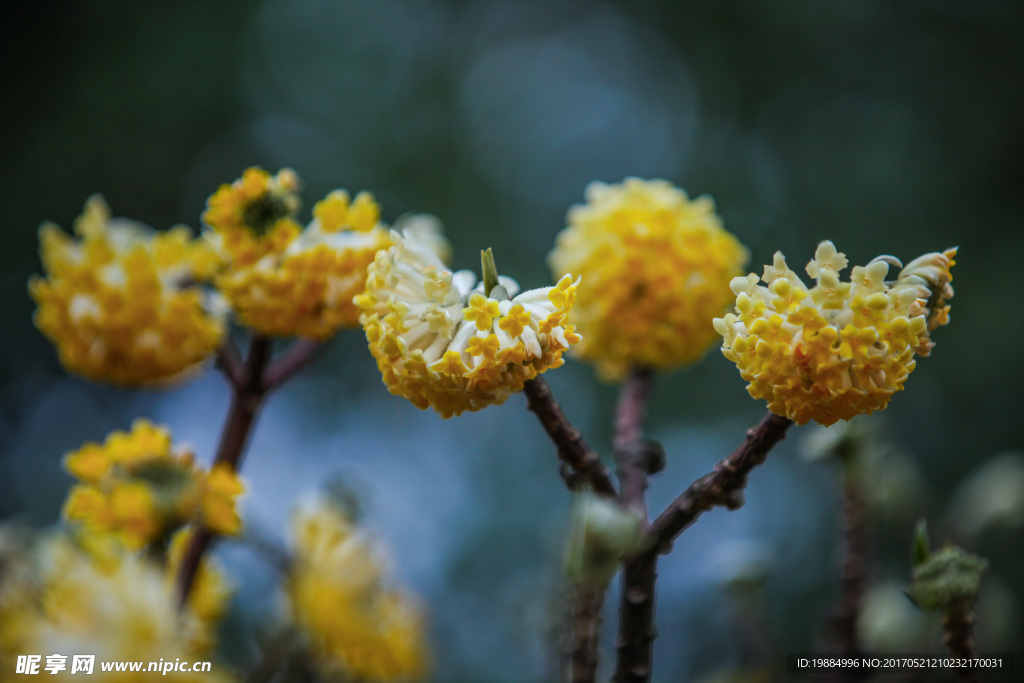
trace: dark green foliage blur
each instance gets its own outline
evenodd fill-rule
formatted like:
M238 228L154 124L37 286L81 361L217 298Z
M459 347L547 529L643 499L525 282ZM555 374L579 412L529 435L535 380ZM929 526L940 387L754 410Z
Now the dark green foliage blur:
M20 2L0 11L0 204L3 208L0 291L0 516L40 527L55 522L69 481L59 468L62 453L150 413L201 446L214 444L223 396L202 421L176 424L172 393L137 395L66 377L50 344L33 328L25 281L38 270L36 228L47 218L68 229L90 193L102 192L114 211L162 229L181 222L196 228L207 196L251 165L294 168L305 182L305 210L334 187L374 192L388 222L407 212L433 212L445 223L458 267L478 269L479 250L492 246L499 269L530 288L549 284L544 258L588 181L664 176L693 194L712 194L727 228L750 247L754 273L780 248L797 271L828 238L857 265L885 252L904 260L959 244L951 325L934 333L937 346L885 412L869 418L887 442L906 452L921 476L920 512L873 519L872 578L910 582L910 537L917 516L928 516L936 545L954 533L943 522L957 483L993 454L1022 447L1019 424L1024 373L1021 261L1024 251L1024 4L1009 0L590 2L579 0L228 2ZM379 477L366 487L350 477L384 541L394 546L396 573L420 593L432 612L439 681L523 681L551 675L558 629L560 545L569 507L550 449L518 397L483 414L444 422L386 394L359 331L347 331L281 400L301 409L267 415L253 443L302 443L310 450L253 450L250 484L256 502L275 498L275 478L256 462L303 460L323 476L345 476L353 458ZM801 461L796 452L807 428L798 428L752 479L747 509L712 513L684 536L663 564L655 681L674 681L745 662L742 648L731 646L730 608L708 571L717 541L733 536L765 540L779 562L766 588L764 621L775 653L817 650L836 584L836 468ZM765 409L748 396L735 368L713 349L700 365L659 378L647 432L666 443L669 465L652 485L652 508L657 510L734 446ZM981 535L970 550L987 558L1013 614L1000 646L1024 656L1024 559L1018 526ZM567 411L605 455L616 392L572 361L549 378ZM440 493L395 513L396 491L416 491L405 450L439 467L437 486L455 507L412 552L400 532L412 516L429 520ZM343 439L346 426L362 436L340 449L312 448L317 439ZM410 434L405 448L374 445L397 426ZM615 615L611 603L606 614L605 662L611 657ZM243 667L248 653L233 632L228 657ZM190 397L221 391L216 377L206 377ZM264 524L283 531L281 513ZM261 509L288 510L288 500Z

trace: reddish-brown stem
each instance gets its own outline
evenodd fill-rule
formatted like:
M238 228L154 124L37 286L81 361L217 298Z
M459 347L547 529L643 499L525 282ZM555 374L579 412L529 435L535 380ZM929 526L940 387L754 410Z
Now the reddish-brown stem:
M323 342L307 339L299 339L292 343L287 350L276 359L267 367L263 377L263 388L266 393L272 391L303 369L309 362L315 358L323 347Z
M645 683L650 680L653 643L657 635L654 623L656 571L658 553L656 548L651 548L627 562L623 569L621 585L620 624L616 645L618 658L614 679L615 683Z
M622 571L618 637L616 641L617 662L614 680L618 683L649 681L651 669L652 645L656 634L654 624L656 568L657 553L648 550L626 562ZM622 388L616 413L614 443L622 503L640 516L645 526L647 521L646 492L649 474L656 470L651 444L643 442L643 423L649 398L653 388L653 375L648 368L634 368Z
M524 383L524 392L528 401L528 408L535 414L551 440L556 446L559 459L569 467L572 472L581 476L598 495L613 497L618 495L606 468L595 451L590 448L579 431L570 423L553 397L547 384L540 376Z
M643 431L643 424L646 414L647 406L653 387L653 372L649 369L640 367L633 370L628 377L621 390L615 416L615 426L614 445L617 450L625 448L641 439Z
M615 418L614 452L618 464L617 471L623 503L646 519L646 499L647 477L651 468L648 455L648 450L642 439L644 420L647 406L653 387L653 373L647 368L636 368L630 374L621 390Z
M224 463L237 470L259 409L266 394L264 387L264 373L272 351L272 343L268 338L254 335L245 361L235 368L234 374L228 369L230 361L222 362L230 356L230 351L221 354L222 366L231 385L232 395L230 407L213 464ZM197 526L189 539L181 564L176 583L179 605L183 606L186 602L202 558L214 539L213 534L204 527Z
M735 510L743 504L742 492L746 485L749 472L765 460L770 449L783 438L792 423L787 419L769 413L756 428L749 430L743 443L732 453L716 465L712 472L691 484L647 529L648 549L626 564L623 573L619 636L617 641L618 663L614 680L618 683L645 683L650 680L652 644L656 636L654 621L656 569L658 555L669 552L673 540L705 511L719 504ZM644 449L633 449L642 453Z
M217 352L216 357L216 364L232 386L240 384L243 380L244 364L236 346L229 336L228 336Z
M974 644L973 629L976 619L971 609L948 610L943 614L942 623L945 630L943 641L947 646L952 654L958 657L965 658L973 657L974 651Z
M601 612L604 600L605 588L591 586L585 587L581 586L572 590L568 598L569 615L563 679L568 683L595 683L598 661L598 643L601 624Z
M973 635L973 631L976 618L972 609L968 606L960 609L947 610L943 615L942 622L945 632L943 640L953 656L962 659L972 659L975 655L975 643ZM969 668L956 668L957 680L963 683L975 683L980 680L979 676L976 670Z
M844 555L842 568L840 601L833 617L833 629L839 654L852 657L862 655L857 628L866 582L867 560L867 542L865 524L865 506L862 487L858 477L859 469L855 463L845 463L843 494L843 525ZM850 678L856 680L864 677L855 672Z
M742 494L750 471L764 462L770 450L784 438L793 422L769 412L755 428L748 430L745 440L736 450L716 465L712 472L695 481L662 512L649 527L648 536L661 555L670 552L673 540L704 512L716 506L724 506L730 509L738 509L744 503Z

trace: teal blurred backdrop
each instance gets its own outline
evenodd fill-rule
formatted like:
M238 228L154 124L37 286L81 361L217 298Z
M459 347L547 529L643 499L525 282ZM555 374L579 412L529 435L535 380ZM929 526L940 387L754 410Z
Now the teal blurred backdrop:
M1024 382L1021 259L1024 254L1024 4L1008 0L638 2L381 0L225 2L22 2L0 10L0 204L4 209L0 255L0 517L39 526L55 523L70 480L59 467L64 452L143 416L165 423L209 460L228 394L215 372L170 393L125 393L67 376L32 323L26 280L38 269L36 228L46 218L68 227L90 193L102 192L114 211L162 229L181 222L196 228L207 196L248 166L293 167L304 180L307 207L334 187L375 192L388 222L409 211L434 213L445 223L458 267L477 267L480 248L493 247L501 270L530 288L550 283L544 258L590 180L616 182L629 175L667 178L693 194L712 194L727 227L749 246L755 273L781 248L795 267L807 263L818 241L830 238L856 265L884 252L904 259L959 244L952 320L889 409L868 419L902 454L882 479L904 485L878 507L872 523L872 581L906 581L910 532L918 515L928 515L938 542L953 535L948 506L961 481L995 453L1021 448L1021 393ZM368 524L391 548L395 574L429 605L437 682L552 680L561 618L561 547L569 504L551 448L521 398L446 422L386 393L359 330L342 333L313 367L268 403L245 463L247 518L269 534L283 535L291 504L331 478L358 492ZM807 428L798 428L752 478L747 506L734 514L716 510L685 534L661 566L655 681L687 680L744 662L736 605L721 588L737 550L766 559L771 571L758 612L759 636L774 653L820 650L821 627L835 596L837 558L836 471L798 457ZM668 467L651 485L652 508L659 508L731 450L764 409L749 397L734 367L713 350L697 366L659 378L647 431L669 449ZM998 596L979 628L981 650L1024 652L1019 618L1024 607L1023 501L1012 515L969 541L993 566L982 592ZM224 544L218 552L235 574L242 595L225 630L225 655L242 669L253 654L247 633L276 608L273 571L245 549ZM568 413L606 455L616 388L598 383L591 368L572 361L548 378ZM607 663L614 629L613 596L606 617Z

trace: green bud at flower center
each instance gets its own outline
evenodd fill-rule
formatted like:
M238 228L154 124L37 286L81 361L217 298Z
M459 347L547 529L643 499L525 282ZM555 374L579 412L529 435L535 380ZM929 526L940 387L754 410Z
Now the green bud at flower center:
M245 206L242 218L244 225L259 237L266 235L279 221L292 215L297 209L297 198L289 193L268 192Z

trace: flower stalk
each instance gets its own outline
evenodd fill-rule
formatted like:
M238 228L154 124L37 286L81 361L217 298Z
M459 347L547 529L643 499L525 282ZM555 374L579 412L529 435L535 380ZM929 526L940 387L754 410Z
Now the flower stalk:
M596 586L581 585L571 588L568 600L568 617L565 655L566 659L564 680L568 683L594 683L599 661L598 649L600 629L602 624L601 611L604 603L605 586Z
M272 339L254 333L246 358L242 360L233 343L227 340L218 354L218 365L231 386L231 401L214 460L214 465L222 463L238 471L260 409L267 395L301 370L316 354L323 344L307 340L298 340L283 354L272 363ZM190 536L176 581L179 605L185 605L202 559L214 541L216 535L204 527L197 527Z
M859 477L860 469L856 460L858 454L851 454L843 463L843 562L841 572L841 584L840 601L834 614L832 624L834 636L839 654L852 657L863 654L858 632L858 626L867 578L867 546L866 513L863 486Z
M743 494L750 472L765 461L770 450L785 437L793 422L788 419L769 412L756 427L748 430L745 440L728 456L717 464L710 473L695 481L666 508L651 524L648 533L649 540L656 545L660 554L666 554L671 551L673 540L694 522L700 515L716 506L724 506L731 510L739 509L744 503Z
M972 659L975 655L975 642L973 631L976 618L973 610L967 606L963 608L948 610L942 615L942 625L945 631L943 642L955 658ZM957 680L963 683L975 683L981 679L975 670L968 668L957 668Z
M614 680L618 683L649 680L653 640L656 636L654 625L656 569L657 553L648 549L625 563L622 574L621 587L619 635L617 639L618 660ZM642 439L643 423L647 406L653 387L653 374L650 369L636 367L630 373L622 389L615 419L615 451L622 503L640 517L645 526L647 522L646 490L648 485L648 475L661 468L651 467L658 451Z
M231 386L232 394L230 408L223 427L214 463L224 463L237 470L256 420L257 414L266 394L264 386L264 373L272 351L271 339L255 334L251 340L249 351L244 363L239 361L237 352L230 341L226 341L224 350L219 355L220 365ZM190 535L176 583L180 606L185 605L202 558L214 540L214 533L200 526Z

